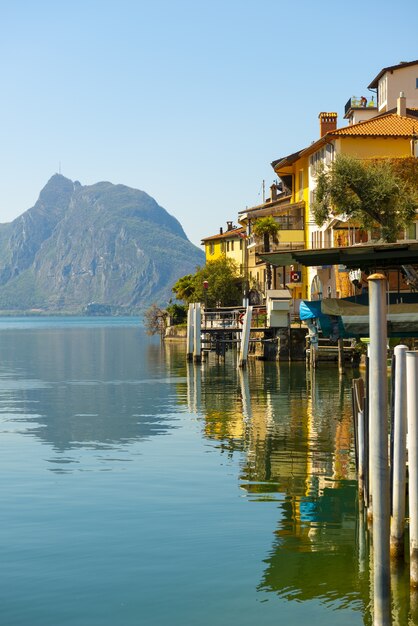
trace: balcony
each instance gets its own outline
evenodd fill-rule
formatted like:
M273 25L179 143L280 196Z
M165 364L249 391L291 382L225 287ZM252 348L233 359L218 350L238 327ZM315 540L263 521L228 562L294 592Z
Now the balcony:
M374 102L373 98L368 102L366 98L352 96L347 102L345 106L345 115L347 115L350 110L355 109L378 109Z

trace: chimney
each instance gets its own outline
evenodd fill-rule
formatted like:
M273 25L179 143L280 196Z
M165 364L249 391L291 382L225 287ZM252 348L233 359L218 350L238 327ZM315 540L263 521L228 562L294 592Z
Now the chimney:
M320 123L320 137L322 137L328 132L336 130L337 126L337 113L333 112L322 112L318 115Z
M397 114L400 116L406 116L406 99L405 95L403 91L401 91L397 100Z
M270 198L271 202L275 201L277 198L278 194L277 190L277 186L274 182L270 187Z
M221 226L220 229L219 228L220 231L221 236L223 233L223 229Z
M232 221L227 221L227 231L228 231L232 230Z

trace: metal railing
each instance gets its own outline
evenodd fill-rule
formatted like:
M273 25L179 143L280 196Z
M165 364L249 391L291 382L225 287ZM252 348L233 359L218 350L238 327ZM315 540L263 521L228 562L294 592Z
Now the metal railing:
M202 331L223 331L221 330L241 331L246 310L244 307L223 307L214 309L202 309ZM267 325L267 315L265 306L254 306L253 309L251 328L265 328Z

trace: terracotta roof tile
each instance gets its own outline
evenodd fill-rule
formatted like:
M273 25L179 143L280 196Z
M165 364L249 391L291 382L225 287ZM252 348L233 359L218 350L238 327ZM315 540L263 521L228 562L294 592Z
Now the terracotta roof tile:
M418 123L416 119L407 117L400 116L396 114L388 114L373 118L369 120L339 129L331 132L326 135L329 137L342 137L346 136L367 137L399 137L410 138L413 133L418 134Z
M225 239L232 238L239 238L241 234L246 232L246 229L242 227L238 227L233 229L224 231L223 233L219 233L216 235L211 236L201 239L202 243L211 240Z

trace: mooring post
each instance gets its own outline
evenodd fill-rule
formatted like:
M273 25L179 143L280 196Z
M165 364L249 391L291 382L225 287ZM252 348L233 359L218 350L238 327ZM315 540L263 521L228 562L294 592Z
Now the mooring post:
M406 351L406 366L407 410L408 446L408 469L409 519L410 551L410 582L412 587L418 587L418 439L418 352L412 351Z
M194 363L201 363L201 303L194 303L194 325L193 329L194 333L193 359Z
M358 483L359 499L363 505L366 498L365 497L365 482L366 478L365 475L367 470L366 463L367 456L366 453L365 426L365 416L363 408L364 404L364 384L362 379L357 379L355 388L356 396L355 409L357 412L357 440L358 462Z
M193 361L194 341L194 332L193 328L194 322L194 303L190 303L187 314L187 346L186 357L188 361Z
M391 622L390 603L390 511L389 488L387 401L387 316L386 293L386 277L381 274L373 274L368 278L369 288L370 363L369 367L370 375L369 387L370 393L370 447L372 476L371 481L373 508L373 559L374 581L374 626L389 626Z
M392 466L393 483L392 488L392 512L390 532L390 552L393 557L403 556L404 552L405 501L406 485L406 434L407 426L406 377L406 353L408 349L406 345L399 345L394 348L395 368L394 395L393 451Z
M241 340L239 360L238 367L245 367L247 362L249 344L252 316L253 306L248 306L244 317L243 326L241 336Z
M344 342L343 338L340 337L338 340L338 367L339 373L340 375L344 374Z

